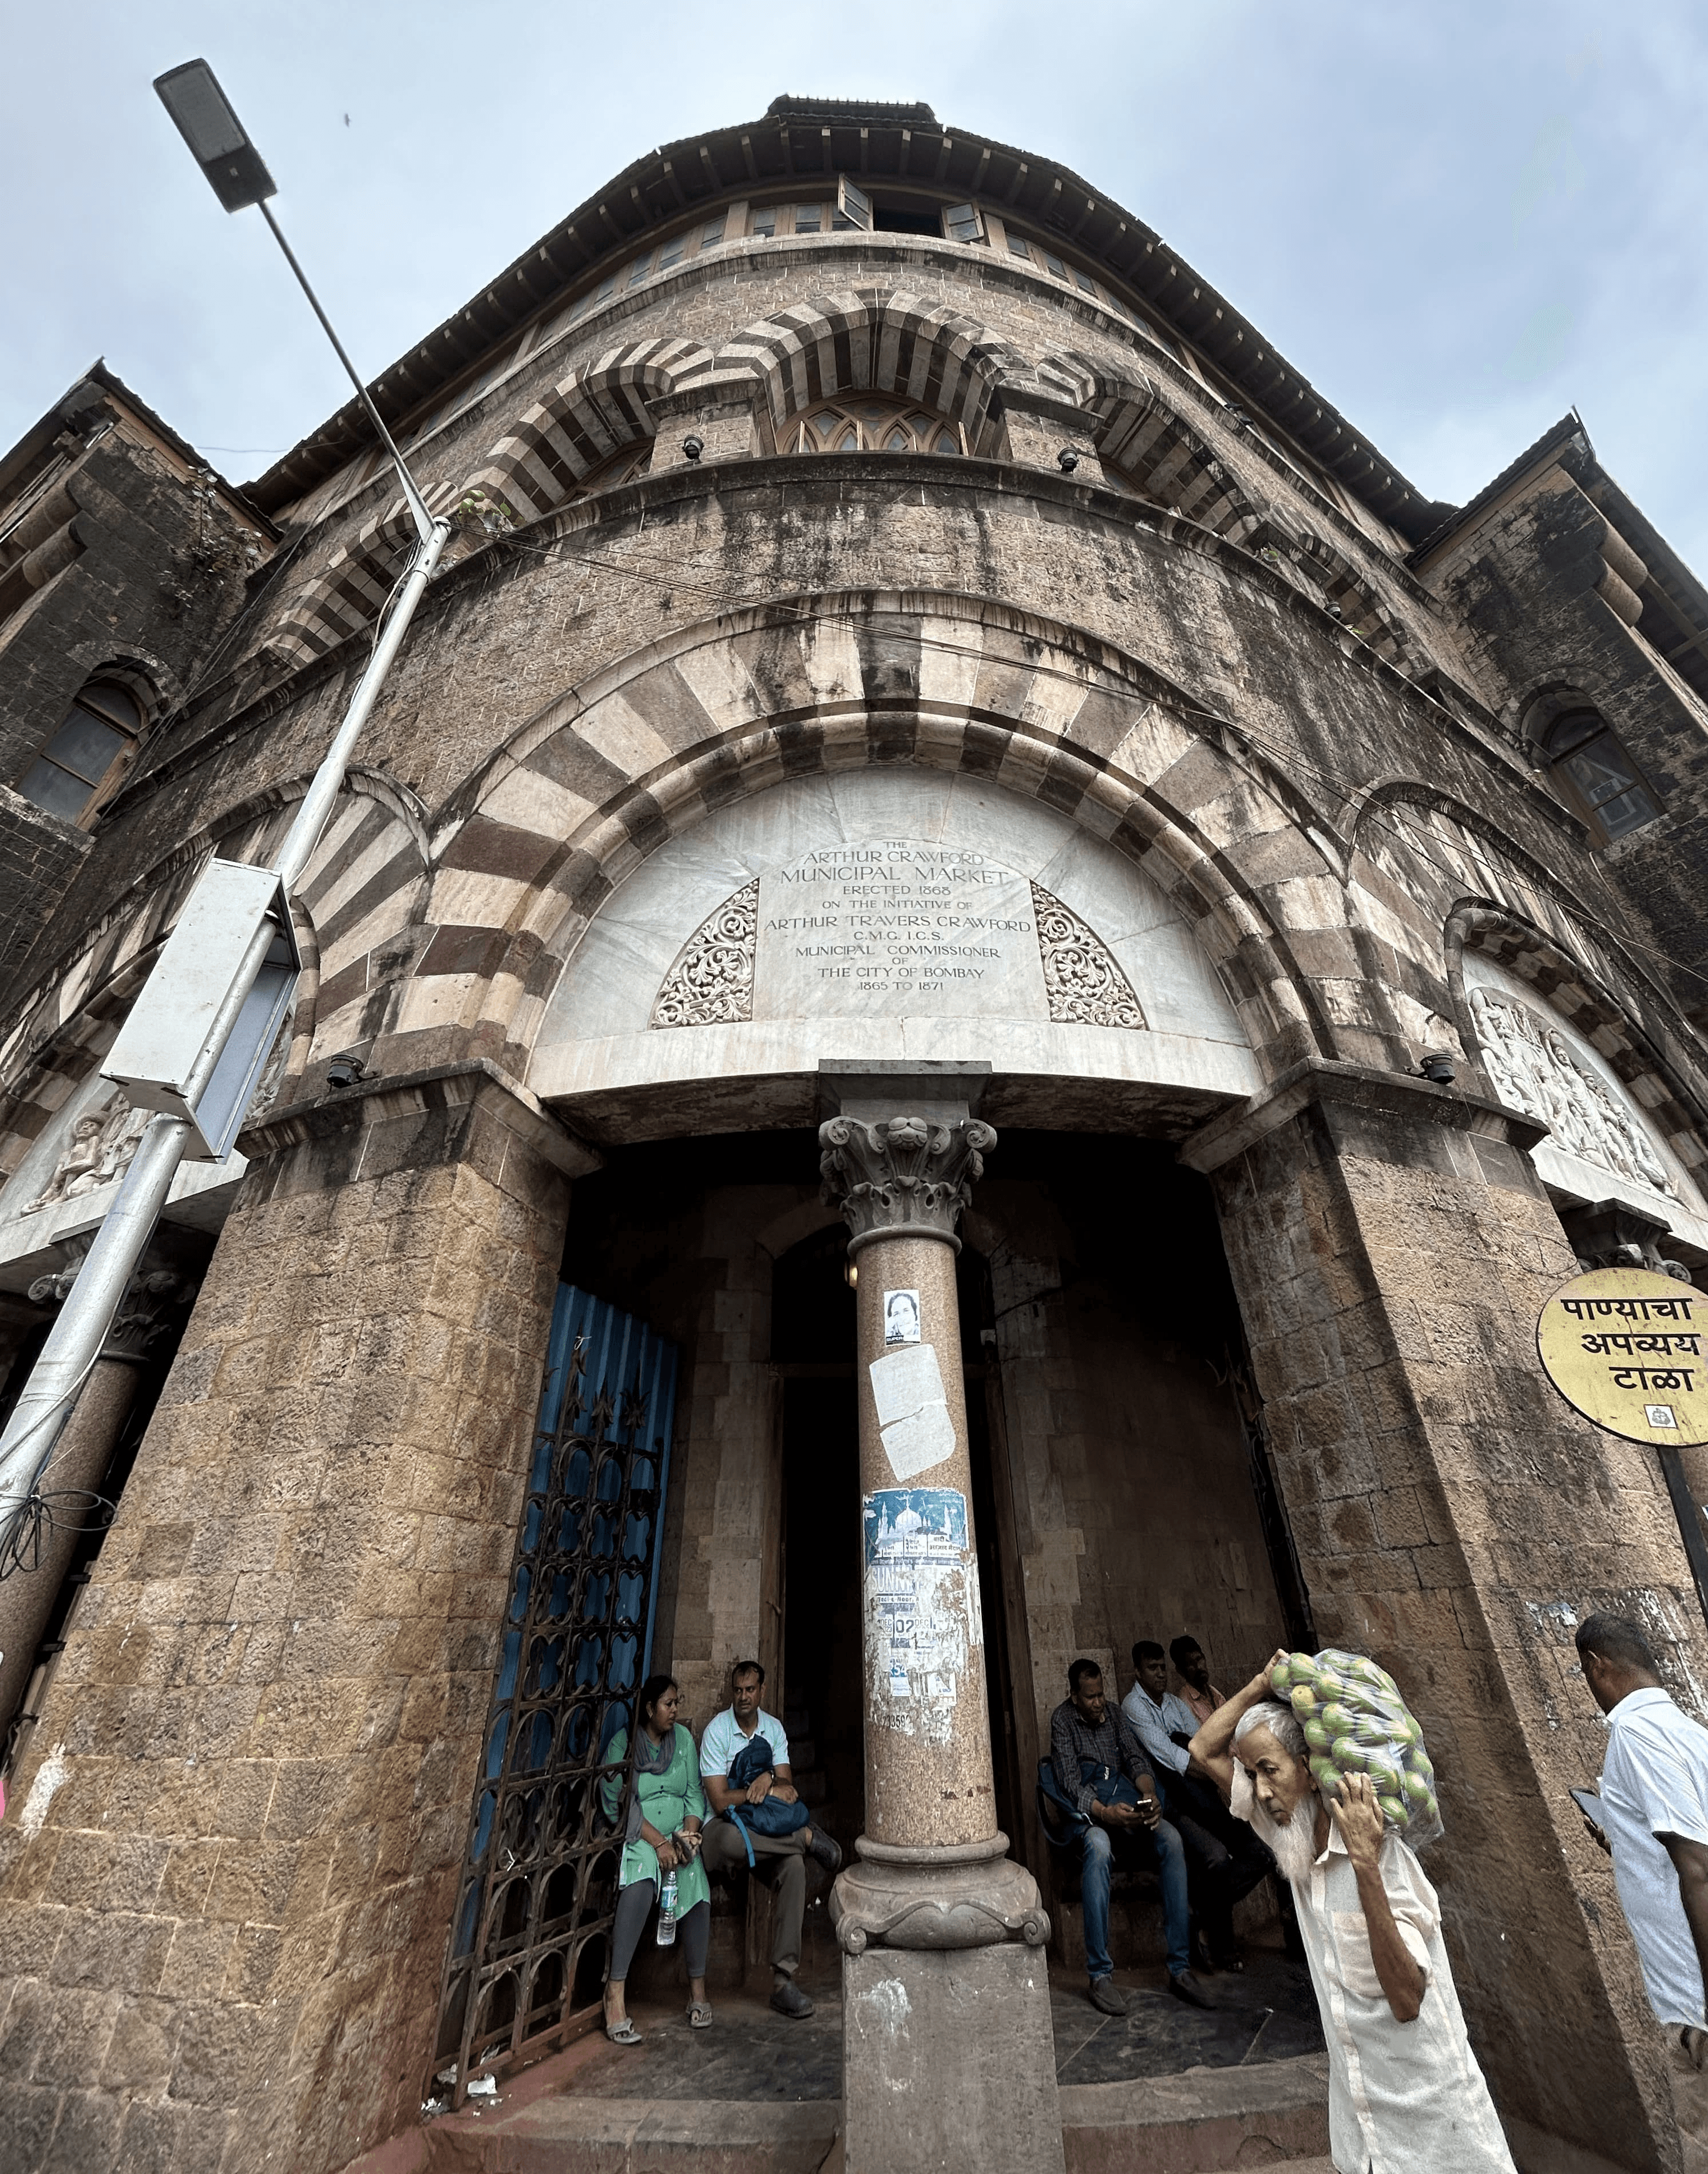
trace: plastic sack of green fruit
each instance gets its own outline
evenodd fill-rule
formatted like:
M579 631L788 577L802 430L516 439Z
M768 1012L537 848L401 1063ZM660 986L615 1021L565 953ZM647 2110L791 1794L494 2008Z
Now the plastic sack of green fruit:
M1386 1820L1415 1850L1437 1840L1443 1831L1433 1769L1419 1728L1391 1676L1365 1656L1329 1648L1316 1656L1295 1652L1277 1663L1270 1676L1276 1699L1289 1705L1305 1733L1311 1771L1320 1789L1332 1800L1343 1776L1367 1774Z

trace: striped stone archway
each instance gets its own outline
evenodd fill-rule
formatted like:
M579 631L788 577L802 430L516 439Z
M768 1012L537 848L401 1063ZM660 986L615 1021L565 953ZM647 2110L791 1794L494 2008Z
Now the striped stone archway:
M758 381L773 427L782 425L795 414L838 392L873 391L900 395L961 425L970 449L983 452L994 395L1007 376L1031 376L1029 365L975 321L903 289L859 289L824 295L747 328L723 343L705 375L724 387L743 378ZM695 381L684 370L677 383L686 392Z
M458 1019L468 1051L522 1074L553 988L579 938L613 890L649 854L732 801L815 771L911 764L974 774L1047 803L1144 868L1192 926L1221 975L1259 1061L1274 1071L1306 1055L1334 1054L1334 1027L1294 951L1299 922L1342 896L1338 877L1306 834L1307 813L1230 733L1218 737L1186 695L1108 646L993 602L938 592L864 592L772 603L685 630L547 706L471 780L439 824L425 921L437 928L402 1005L404 1019Z

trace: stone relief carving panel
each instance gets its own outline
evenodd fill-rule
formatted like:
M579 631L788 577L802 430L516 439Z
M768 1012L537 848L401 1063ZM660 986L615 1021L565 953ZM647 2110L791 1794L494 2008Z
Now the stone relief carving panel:
M708 916L682 949L660 988L651 1017L650 1025L661 1028L743 1022L752 1019L755 948L758 922L759 882L756 878Z
M1031 884L1036 932L1051 1018L1055 1022L1143 1030L1148 1022L1125 973L1098 935L1078 917L1034 880Z
M78 1118L42 1192L22 1211L30 1214L79 1197L122 1178L128 1168L151 1112L132 1109L122 1092L116 1092L105 1104Z
M1510 1106L1548 1124L1559 1149L1676 1202L1684 1197L1639 1118L1576 1057L1558 1021L1499 990L1478 987L1468 992L1484 1065L1498 1097Z

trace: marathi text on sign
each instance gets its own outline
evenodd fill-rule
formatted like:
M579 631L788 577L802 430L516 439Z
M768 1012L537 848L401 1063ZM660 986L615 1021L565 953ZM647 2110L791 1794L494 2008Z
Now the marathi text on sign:
M1708 1367L1697 1363L1708 1328L1708 1297L1665 1275L1634 1268L1594 1270L1565 1286L1544 1307L1538 1328L1538 1353L1554 1387L1581 1414L1623 1438L1662 1446L1708 1442Z

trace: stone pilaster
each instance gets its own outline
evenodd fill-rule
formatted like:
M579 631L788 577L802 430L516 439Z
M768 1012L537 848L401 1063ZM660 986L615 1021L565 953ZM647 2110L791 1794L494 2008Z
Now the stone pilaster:
M568 1178L595 1159L490 1066L473 1063L371 1083L271 1113L244 1137L250 1166L140 1452L0 1832L0 1998L9 2046L0 2133L46 2139L66 2165L322 2174L418 2119L457 1877L495 1661L567 1212Z
M1578 1266L1527 1153L1543 1128L1451 1089L1343 1063L1297 1067L1254 1105L1215 1121L1186 1144L1182 1159L1211 1174L1288 1510L1322 1642L1366 1651L1394 1674L1422 1722L1440 1778L1447 1835L1424 1861L1443 1897L1447 1937L1473 2040L1522 2165L1635 2170L1673 2166L1668 2094L1629 1939L1604 1860L1587 1840L1567 1792L1597 1775L1605 1739L1576 1665L1571 1625L1597 1606L1640 1614L1686 1685L1703 1680L1702 1625L1664 1482L1651 1453L1603 1434L1565 1408L1540 1372L1533 1337L1542 1303Z
M820 1128L825 1197L844 1211L856 1272L866 1678L867 1828L834 1891L831 1912L845 1958L845 2150L848 2174L910 2174L956 2163L975 2138L980 2165L1000 2171L1060 2168L1062 2159L1043 1944L1049 1923L1035 1883L996 1826L954 1263L959 1217L997 1135L968 1111L960 1079L881 1075L838 1082L841 1111Z

